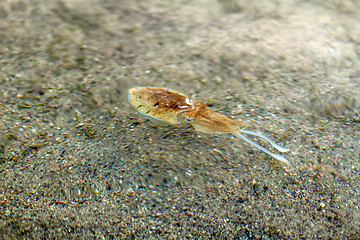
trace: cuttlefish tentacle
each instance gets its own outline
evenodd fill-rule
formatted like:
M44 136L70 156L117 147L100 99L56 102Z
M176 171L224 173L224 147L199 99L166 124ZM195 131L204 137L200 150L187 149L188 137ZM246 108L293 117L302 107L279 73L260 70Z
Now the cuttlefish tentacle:
M280 161L289 165L289 161L283 156L271 152L260 145L245 137L243 134L253 135L262 139L270 143L275 148L281 152L286 152L290 150L277 144L262 134L248 130L240 129L240 122L232 120L223 115L217 113L213 111L207 106L200 102L192 102L188 97L183 94L173 90L165 88L147 87L137 87L129 90L129 96L128 96L130 104L142 114L169 124L190 123L197 131L208 133L221 133L228 132L233 133L251 145Z
M269 143L275 148L279 151L282 152L287 152L291 150L288 148L283 147L274 142L262 134L252 131L246 130L240 130L241 133L243 133L256 136L261 138L265 140Z
M234 132L234 134L241 138L245 141L249 143L251 145L266 153L271 156L280 161L286 164L290 164L288 160L284 157L278 154L273 153L266 149L260 145L247 138L238 132Z

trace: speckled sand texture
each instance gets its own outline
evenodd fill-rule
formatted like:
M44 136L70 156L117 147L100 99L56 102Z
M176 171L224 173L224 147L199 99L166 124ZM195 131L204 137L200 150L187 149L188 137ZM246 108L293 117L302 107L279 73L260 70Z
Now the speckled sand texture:
M0 239L360 239L360 149L360 1L280 0L274 1L216 0L146 0L0 0ZM207 134L196 132L189 126L168 127L156 125L138 114L127 102L127 89L136 86L154 86L175 89L198 101L204 102L215 111L229 117L242 120L249 130L261 131L276 142L292 150L284 156L292 163L285 166L229 134ZM267 143L254 139L275 152Z

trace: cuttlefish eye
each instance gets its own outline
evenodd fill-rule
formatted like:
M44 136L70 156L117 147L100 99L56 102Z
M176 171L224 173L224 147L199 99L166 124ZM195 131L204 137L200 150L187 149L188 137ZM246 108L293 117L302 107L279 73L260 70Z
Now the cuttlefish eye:
M184 113L186 112L180 112L180 113L177 117L178 122L181 123L186 123L184 122L189 123L194 122L196 119L193 117L185 116Z
M185 116L184 119L185 121L190 122L195 121L195 118L193 118Z

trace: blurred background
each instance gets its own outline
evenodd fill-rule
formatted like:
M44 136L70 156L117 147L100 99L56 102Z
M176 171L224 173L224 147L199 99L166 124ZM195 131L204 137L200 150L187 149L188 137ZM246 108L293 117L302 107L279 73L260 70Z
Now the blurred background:
M269 1L221 0L175 0L171 1L89 0L1 0L0 8L0 237L6 239L90 238L99 239L127 238L180 239L190 238L239 239L315 239L356 239L360 234L359 194L360 84L360 1L274 0ZM152 86L172 88L208 105L215 111L242 122L250 129L261 131L278 143L292 149L285 155L291 166L284 166L229 134L215 135L200 133L187 126L170 127L158 126L140 116L127 104L127 90L135 86Z

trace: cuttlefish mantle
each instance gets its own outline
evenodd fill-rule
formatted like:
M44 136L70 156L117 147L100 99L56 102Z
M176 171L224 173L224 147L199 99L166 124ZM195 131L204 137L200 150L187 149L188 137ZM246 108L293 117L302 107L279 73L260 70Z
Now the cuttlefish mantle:
M262 139L268 142L275 148L281 152L286 152L290 150L280 146L262 134L252 131L241 129L239 128L240 122L232 120L223 115L217 113L213 111L207 106L200 102L194 102L187 96L181 93L168 88L148 87L136 87L129 90L128 96L129 102L138 112L156 120L172 125L174 124L189 123L198 131L208 133L232 133L239 137L251 145L280 161L288 165L289 161L283 156L271 152L260 145L245 137L243 134L253 135Z

